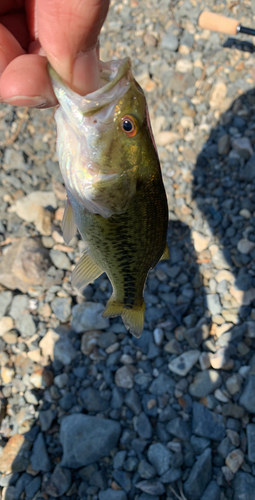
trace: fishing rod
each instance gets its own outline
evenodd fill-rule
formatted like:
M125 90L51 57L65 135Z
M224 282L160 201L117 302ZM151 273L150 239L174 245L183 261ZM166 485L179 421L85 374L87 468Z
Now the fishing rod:
M255 29L249 28L241 25L239 21L229 18L225 16L207 11L203 11L200 15L198 20L198 24L200 28L223 33L231 35L236 35L240 33L246 34L248 35L255 36Z

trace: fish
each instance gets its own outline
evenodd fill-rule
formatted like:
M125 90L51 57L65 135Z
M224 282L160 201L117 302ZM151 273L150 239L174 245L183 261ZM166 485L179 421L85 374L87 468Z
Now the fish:
M130 58L100 63L100 88L89 94L82 96L75 93L66 85L50 66L49 71L54 91L59 103L55 116L57 127L57 151L60 167L67 193L67 200L62 223L64 241L68 244L76 233L77 229L87 246L72 274L72 286L82 289L105 272L112 284L112 292L102 316L107 317L121 316L126 329L137 338L141 336L144 326L145 305L144 290L148 273L160 260L169 258L169 249L167 244L168 206L157 152L152 132L145 95L132 73Z

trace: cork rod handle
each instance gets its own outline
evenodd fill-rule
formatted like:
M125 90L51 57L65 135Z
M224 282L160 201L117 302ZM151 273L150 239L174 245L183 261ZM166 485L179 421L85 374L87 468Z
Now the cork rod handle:
M207 29L213 31L215 31L231 35L237 35L237 29L240 24L240 22L218 14L212 13L207 11L203 11L200 15L198 22L199 27L203 29Z

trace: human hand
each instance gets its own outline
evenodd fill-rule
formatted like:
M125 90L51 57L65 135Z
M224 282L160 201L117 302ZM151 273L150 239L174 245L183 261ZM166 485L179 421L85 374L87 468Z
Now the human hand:
M35 107L49 107L57 104L48 73L47 66L48 60L55 70L74 91L84 95L98 88L99 84L99 71L97 49L97 39L109 8L109 0L1 0L0 5L0 100L13 105Z

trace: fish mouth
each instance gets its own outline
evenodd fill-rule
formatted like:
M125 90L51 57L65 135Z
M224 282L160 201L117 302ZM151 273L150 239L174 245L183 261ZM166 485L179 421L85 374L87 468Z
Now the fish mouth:
M114 60L104 63L106 62L99 61L101 87L95 91L85 96L81 96L70 89L50 65L48 65L48 69L55 94L61 106L74 109L76 107L84 117L89 117L99 112L104 108L119 100L128 90L131 84L134 80L131 69L131 61L129 57L121 60Z

